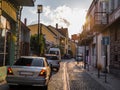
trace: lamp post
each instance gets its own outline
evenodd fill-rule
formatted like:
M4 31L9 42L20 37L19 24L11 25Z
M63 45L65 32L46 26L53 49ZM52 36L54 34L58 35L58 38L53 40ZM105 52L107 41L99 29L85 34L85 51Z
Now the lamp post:
M40 12L41 14L43 9L42 5L38 5L37 7L38 13L37 11L38 15L38 56L40 56L40 40L39 40L41 32L40 25Z

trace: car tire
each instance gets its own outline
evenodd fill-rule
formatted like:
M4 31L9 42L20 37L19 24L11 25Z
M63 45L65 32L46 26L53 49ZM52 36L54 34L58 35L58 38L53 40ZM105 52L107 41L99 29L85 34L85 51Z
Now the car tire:
M56 68L57 73L59 70L59 68Z
M13 85L9 85L9 89L11 90L15 88L15 86Z
M50 73L49 79L49 81L52 76L52 70Z
M43 87L43 90L48 90L48 85L47 85Z

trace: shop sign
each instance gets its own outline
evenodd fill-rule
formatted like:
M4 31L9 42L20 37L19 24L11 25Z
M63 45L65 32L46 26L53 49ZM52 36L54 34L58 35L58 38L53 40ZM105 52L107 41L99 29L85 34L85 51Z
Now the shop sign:
M102 44L105 45L109 45L110 42L109 37L105 36L107 37L103 37L102 40Z

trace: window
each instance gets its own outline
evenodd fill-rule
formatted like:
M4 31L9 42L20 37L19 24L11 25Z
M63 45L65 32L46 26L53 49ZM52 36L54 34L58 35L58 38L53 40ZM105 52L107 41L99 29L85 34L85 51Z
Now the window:
M118 0L118 8L120 5L120 0Z
M50 51L50 54L54 54L59 55L59 52L57 51Z
M31 66L32 60L34 59L25 58L21 58L17 60L14 65L23 66Z
M114 9L114 0L111 0L110 6L111 8L110 7L111 13Z
M38 59L28 58L21 58L17 60L14 65L23 66L37 66L35 67L39 66L43 67L44 66L43 61L42 59Z
M43 61L42 59L34 59L32 62L31 66L38 66L39 68L39 66L43 67L44 66Z
M54 60L58 60L60 59L56 56L46 56L47 59Z
M118 61L118 55L113 56L115 57L115 61Z

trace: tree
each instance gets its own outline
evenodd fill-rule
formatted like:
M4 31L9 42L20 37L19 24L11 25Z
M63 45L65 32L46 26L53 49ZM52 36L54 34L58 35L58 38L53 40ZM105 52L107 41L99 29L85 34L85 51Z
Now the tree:
M30 43L32 54L37 54L39 56L43 56L45 52L45 42L44 35L42 34L40 34L39 41L39 45L38 42L38 35L36 34L34 35L32 35L30 41ZM39 49L39 53L38 51Z
M32 35L30 39L30 43L31 51L33 54L37 54L38 50L38 35L36 34L34 35Z

